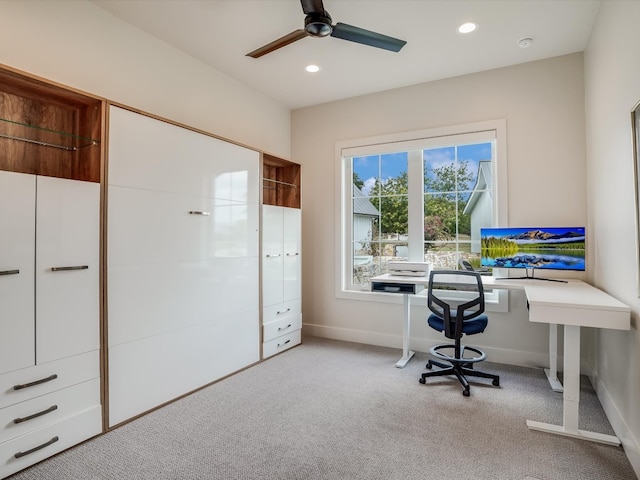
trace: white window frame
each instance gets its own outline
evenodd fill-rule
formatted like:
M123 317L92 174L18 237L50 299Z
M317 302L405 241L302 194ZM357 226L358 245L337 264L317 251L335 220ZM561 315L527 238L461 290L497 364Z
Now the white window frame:
M348 140L335 143L335 184L339 200L335 205L335 218L339 219L339 226L336 230L335 293L337 298L392 303L402 303L402 295L372 292L368 290L359 290L351 288L350 268L344 266L352 264L352 179L351 164L343 159L349 157L385 153L385 145L393 145L393 151L415 149L438 144L438 138L459 135L468 135L471 139L475 133L494 131L495 139L495 151L492 163L493 189L494 226L508 225L507 144L505 118L478 122ZM487 311L508 312L508 292L504 290L495 290L486 294ZM422 245L423 239L409 237L409 261L421 261L422 252L411 248L411 244ZM412 300L412 304L426 304L425 295L416 295ZM411 175L409 188L419 188L422 193L422 185L411 186ZM418 215L419 212L409 212L409 215ZM494 268L494 274L503 275ZM412 168L410 161L407 169Z

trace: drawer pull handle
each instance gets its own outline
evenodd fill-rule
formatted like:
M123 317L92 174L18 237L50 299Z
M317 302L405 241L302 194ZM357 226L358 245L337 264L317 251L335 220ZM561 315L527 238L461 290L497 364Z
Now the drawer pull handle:
M290 338L288 341L287 339L284 343L280 344L277 345L278 348L282 346L286 345L291 342Z
M40 416L45 415L58 409L58 405L53 405L50 407L42 411L25 417L17 418L13 420L14 424L22 423L23 422L36 418Z
M278 331L282 331L287 329L291 327L292 325L293 324L289 324L285 327L280 327L276 330Z
M20 458L24 456L28 455L48 446L51 445L59 440L59 436L54 436L51 440L31 449L24 452L18 452L14 455L16 459L17 458Z
M209 216L211 215L210 212L202 211L189 211L189 214L192 215L196 215Z
M291 310L291 308L288 308L284 311L277 311L276 315L278 315L290 312Z
M33 382L22 384L14 385L13 389L15 390L19 390L30 387L45 383L58 378L57 374L53 374L50 376Z
M89 266L87 265L80 265L78 266L74 266L56 267L52 267L51 270L53 272L64 271L85 270L89 268Z
M281 256L281 254L268 254L267 253L266 258L276 258Z
M10 270L0 271L0 276L11 275L19 274L20 271L17 269L13 270Z
M297 252L293 253L287 253L286 256L297 256L300 254Z

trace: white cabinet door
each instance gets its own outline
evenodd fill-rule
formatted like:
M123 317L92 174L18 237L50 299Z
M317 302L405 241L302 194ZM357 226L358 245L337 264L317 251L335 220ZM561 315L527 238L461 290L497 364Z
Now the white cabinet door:
M262 233L262 274L263 307L277 304L283 301L283 228L283 220L282 207L263 205Z
M35 363L34 334L34 254L35 232L35 176L17 173L0 171L0 349L0 374L30 366Z
M262 256L263 260L263 307L269 306L301 298L300 284L301 267L300 236L300 224L301 214L299 209L265 205L263 205L263 236L262 240L263 248Z
M99 304L100 184L50 177L37 177L36 234L36 363L43 363L99 348Z
M283 301L286 302L301 298L301 257L300 226L301 214L300 209L288 208L283 208Z

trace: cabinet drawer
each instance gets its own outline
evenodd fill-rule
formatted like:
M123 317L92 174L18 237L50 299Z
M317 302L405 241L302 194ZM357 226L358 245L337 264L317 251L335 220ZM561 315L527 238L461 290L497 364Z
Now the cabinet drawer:
M280 303L275 305L264 307L263 312L263 324L265 325L272 322L277 321L286 317L294 317L300 314L301 310L301 303L300 298L289 302Z
M296 330L300 330L302 326L302 322L301 313L289 315L285 317L263 325L263 343L282 335L290 333Z
M70 447L101 433L101 408L97 406L71 417L15 438L6 442L0 443L0 479L14 473Z
M99 377L99 351L93 351L84 354L66 358L57 361L7 373L0 376L0 408L15 404L95 378ZM15 386L22 386L16 390Z
M100 404L100 380L97 378L92 380L6 407L0 410L0 443L37 429L49 424L54 423Z
M301 330L297 330L288 334L284 335L263 343L263 358L266 358L286 350L301 343Z

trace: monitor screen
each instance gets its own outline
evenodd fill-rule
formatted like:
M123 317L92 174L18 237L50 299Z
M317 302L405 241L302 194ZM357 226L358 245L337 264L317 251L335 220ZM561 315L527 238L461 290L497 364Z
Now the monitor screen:
M562 270L585 271L585 227L515 228L506 227L504 228L484 228L480 230L481 248L481 263L482 267Z

